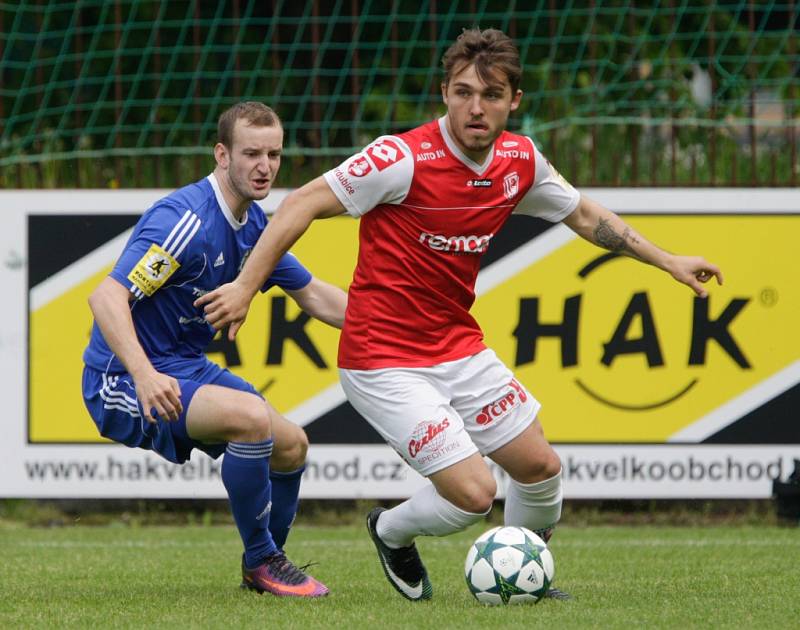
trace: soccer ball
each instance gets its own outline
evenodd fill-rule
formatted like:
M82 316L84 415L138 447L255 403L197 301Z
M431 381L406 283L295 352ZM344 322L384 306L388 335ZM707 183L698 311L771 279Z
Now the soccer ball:
M489 605L512 604L529 602L534 603L545 595L554 578L554 563L553 558L544 541L530 530L520 527L497 527L482 534L469 549L465 564L465 576L468 587L479 602Z

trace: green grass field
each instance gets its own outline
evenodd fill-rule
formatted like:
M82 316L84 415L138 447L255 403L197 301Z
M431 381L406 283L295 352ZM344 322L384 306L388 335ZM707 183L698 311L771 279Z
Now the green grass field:
M496 608L481 607L472 597L464 584L463 563L470 542L487 527L481 525L446 539L421 539L418 544L434 585L434 599L417 604L402 599L386 583L370 542L363 527L297 527L286 550L297 563L318 562L310 571L332 589L330 597L316 601L286 600L239 590L240 543L233 527L201 526L168 527L80 526L45 529L7 523L0 528L0 627L79 627L460 628L623 628L791 628L800 624L800 531L796 528L619 526L615 527L561 527L550 545L556 561L556 583L575 597L569 602L546 600L536 605Z

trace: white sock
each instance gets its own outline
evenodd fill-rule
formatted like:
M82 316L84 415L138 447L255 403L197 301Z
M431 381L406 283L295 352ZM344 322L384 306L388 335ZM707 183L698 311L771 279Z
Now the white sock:
M410 545L416 536L422 535L435 536L445 536L462 530L483 518L488 511L482 514L469 513L457 507L439 495L433 485L429 484L399 505L382 513L377 522L376 530L378 535L388 547L397 548Z
M506 526L520 526L535 531L540 531L548 529L555 525L560 518L563 497L561 480L562 474L561 469L558 474L544 481L528 484L523 484L510 479L505 500L504 521Z

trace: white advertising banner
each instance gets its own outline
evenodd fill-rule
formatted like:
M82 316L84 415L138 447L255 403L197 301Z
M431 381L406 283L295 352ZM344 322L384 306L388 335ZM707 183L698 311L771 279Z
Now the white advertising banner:
M565 497L590 499L623 498L763 498L770 497L773 479L785 479L793 470L793 458L800 458L800 447L767 446L581 445L555 445L562 462ZM170 463L154 453L114 446L38 446L26 448L4 464L3 496L49 498L225 498L221 477L221 462L195 450L190 461L181 466ZM306 498L405 498L428 482L411 469L391 448L381 445L319 445L311 447L302 486L302 496ZM498 482L498 497L504 497L506 480L505 473L488 460Z
M703 301L655 269L586 245L563 226L545 225L517 217L493 240L478 280L473 313L484 329L487 343L543 403L542 424L562 459L567 498L769 498L773 479L788 478L800 456L800 295L795 248L800 238L800 190L791 189L596 189L583 192L623 214L631 224L667 250L700 254L722 266L726 282ZM83 405L80 390L82 358L92 320L85 298L112 267L140 213L169 191L0 191L4 228L0 233L0 276L5 293L0 316L0 381L5 405L0 420L0 497L45 498L223 498L219 463L196 451L189 463L177 467L151 452L129 449L101 438ZM286 417L304 427L312 442L301 494L307 498L403 498L424 483L349 406L338 383L335 358L339 331L305 318L292 302L277 291L256 299L236 342L216 338L207 355L254 384ZM313 273L344 288L350 281L357 251L357 221L342 217L315 225L292 250ZM288 191L274 191L262 206L273 210ZM501 496L504 486L501 470L496 470Z

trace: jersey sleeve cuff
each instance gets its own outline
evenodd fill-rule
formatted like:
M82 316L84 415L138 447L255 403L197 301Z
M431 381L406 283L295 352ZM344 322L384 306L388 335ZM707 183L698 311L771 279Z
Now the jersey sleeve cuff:
M342 203L348 214L356 218L360 218L363 213L353 202L345 190L343 190L336 177L333 170L325 172L323 176L326 182L337 198Z
M109 276L129 291L138 300L144 297L144 293L129 280L127 276L122 274L117 268L111 270Z
M563 208L543 217L544 219L554 223L560 222L572 213L576 208L580 200L580 193L577 193Z

